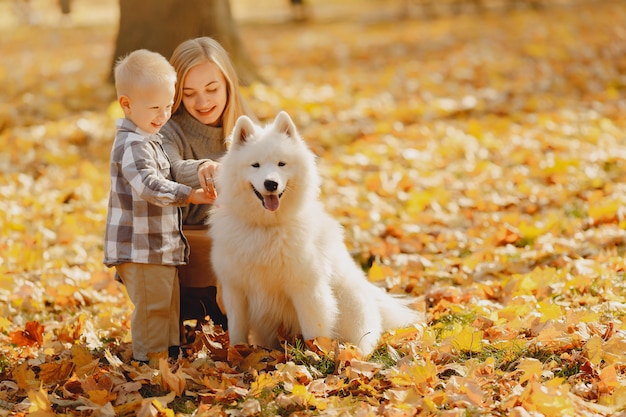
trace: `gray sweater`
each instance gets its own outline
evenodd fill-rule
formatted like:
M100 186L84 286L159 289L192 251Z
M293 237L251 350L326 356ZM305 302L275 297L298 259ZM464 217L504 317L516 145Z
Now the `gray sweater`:
M172 174L175 181L189 186L195 189L200 187L197 170L200 164L208 160L218 161L227 151L222 127L214 127L203 124L193 117L181 106L179 110L163 127L160 131L164 148L171 162ZM183 208L183 225L206 225L210 205L190 205Z

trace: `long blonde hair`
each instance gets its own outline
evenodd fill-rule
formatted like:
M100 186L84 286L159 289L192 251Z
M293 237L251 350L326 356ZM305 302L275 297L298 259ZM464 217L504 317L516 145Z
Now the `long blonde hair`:
M241 95L239 80L233 65L226 51L219 42L209 37L198 37L182 42L174 51L169 61L176 70L178 80L177 82L172 113L176 113L180 109L182 102L184 82L188 72L193 67L208 61L212 62L221 70L227 85L227 102L222 115L222 124L225 138L231 133L237 119L244 114L254 118L252 114Z

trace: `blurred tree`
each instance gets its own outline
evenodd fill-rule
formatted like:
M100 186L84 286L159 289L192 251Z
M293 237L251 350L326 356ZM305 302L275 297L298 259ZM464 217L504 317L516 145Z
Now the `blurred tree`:
M112 68L117 58L137 49L144 48L160 53L168 59L178 44L187 39L202 36L209 36L219 41L229 53L243 85L261 79L253 63L244 48L231 12L229 0L162 0L156 1L134 0L120 0L120 17L117 41L111 67ZM109 78L112 80L112 71Z

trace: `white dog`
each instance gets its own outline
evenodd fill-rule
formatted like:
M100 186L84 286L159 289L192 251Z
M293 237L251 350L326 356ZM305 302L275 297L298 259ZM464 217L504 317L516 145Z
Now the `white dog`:
M213 240L211 260L221 287L223 303L227 315L230 344L248 343L277 348L277 331L281 325L290 335L302 335L306 340L324 336L357 345L363 354L372 353L384 331L407 326L419 322L421 316L402 301L369 282L344 245L343 228L328 215L319 199L320 183L314 154L309 150L288 114L281 111L272 123L264 127L257 126L246 116L239 117L230 139L230 148L222 160L216 179L218 197L210 217L210 234Z

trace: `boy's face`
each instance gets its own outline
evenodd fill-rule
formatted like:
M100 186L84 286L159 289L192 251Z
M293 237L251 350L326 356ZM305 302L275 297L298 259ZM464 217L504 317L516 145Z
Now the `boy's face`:
M189 114L202 123L206 125L217 126L221 125L222 119L222 115L227 103L227 85L224 76L218 66L211 61L207 61L191 68L186 74L183 85L182 103Z
M125 113L125 117L135 123L139 128L148 133L153 134L158 132L171 116L175 89L173 85L161 85L143 86L134 87L130 96L120 96L119 101L120 105Z

